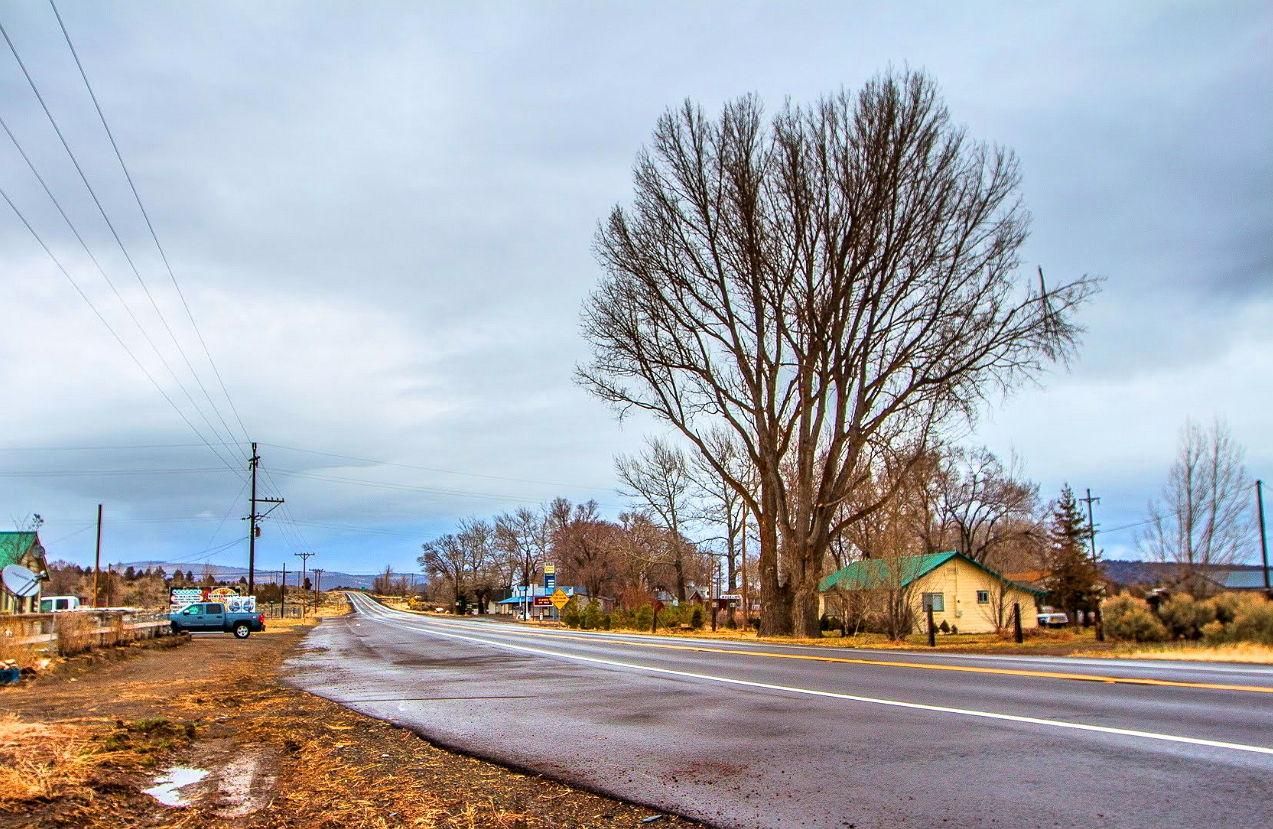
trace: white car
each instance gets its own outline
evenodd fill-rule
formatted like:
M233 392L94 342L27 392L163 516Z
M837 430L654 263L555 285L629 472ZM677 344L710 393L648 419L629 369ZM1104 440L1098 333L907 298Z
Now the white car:
M1070 620L1067 614L1064 612L1057 611L1050 607L1044 606L1037 615L1037 622L1040 627L1063 627L1069 624Z
M66 612L80 609L81 605L79 598L75 596L49 596L40 598L40 608L39 612L44 613Z

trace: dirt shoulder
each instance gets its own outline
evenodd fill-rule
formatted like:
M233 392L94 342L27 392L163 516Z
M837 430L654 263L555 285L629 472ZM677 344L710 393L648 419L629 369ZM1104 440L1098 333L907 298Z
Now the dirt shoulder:
M134 650L124 658L87 660L17 687L0 689L0 827L391 827L637 827L654 812L442 750L411 733L286 686L279 680L282 664L314 622L306 622L240 641L224 635L205 635ZM164 795L185 805L165 806L145 791L174 766L186 768L173 783L192 782ZM692 826L689 822L667 816L652 826Z

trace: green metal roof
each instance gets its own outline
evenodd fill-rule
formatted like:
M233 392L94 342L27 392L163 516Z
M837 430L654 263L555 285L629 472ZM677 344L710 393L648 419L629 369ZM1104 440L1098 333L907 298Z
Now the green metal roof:
M37 533L33 531L0 531L0 567L17 563L30 549L32 545L38 543Z
M876 589L893 585L904 587L953 559L957 558L1021 590L1035 594L1042 594L1046 591L1009 581L1000 574L956 551L946 551L929 554L897 557L890 559L866 559L854 562L822 579L819 584L819 591L825 591L837 587L848 590Z

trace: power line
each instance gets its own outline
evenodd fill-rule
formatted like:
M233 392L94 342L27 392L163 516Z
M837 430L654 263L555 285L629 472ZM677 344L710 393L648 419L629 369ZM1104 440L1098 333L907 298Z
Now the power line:
M324 451L270 443L262 443L266 445L285 450L374 464L409 469L518 483L523 483L595 491L613 491L613 487L604 487L492 475L401 463Z
M225 471L220 467L201 467L197 468L173 468L118 470L40 470L0 471L0 477L25 478L52 477L78 477L111 476L175 474L218 472Z
M111 129L56 4L50 0L50 4L62 32L129 186L169 276L224 396L245 437L248 432L227 388L222 375L213 358L159 238L130 173ZM222 417L222 422L229 434L230 430ZM219 409L213 404L214 409L221 418ZM207 399L212 403L211 396Z
M214 412L225 426L227 434L233 441L233 436L198 374L155 299L113 223L88 179L77 157L71 147L6 29L0 23L0 33L4 38L30 87L97 209L142 289L151 306L195 380L212 406ZM209 426L215 436L217 431L209 422Z
M200 416L211 431L216 434L216 428L199 406L158 347L114 282L105 270L47 183L6 121L0 116L0 125L50 200L54 205L61 217L108 286L148 345L180 389L192 407Z
M182 411L115 330L26 218L4 189L0 186L0 195L63 275L137 366L178 415L211 451L236 474L240 474L238 470L218 454L206 437Z

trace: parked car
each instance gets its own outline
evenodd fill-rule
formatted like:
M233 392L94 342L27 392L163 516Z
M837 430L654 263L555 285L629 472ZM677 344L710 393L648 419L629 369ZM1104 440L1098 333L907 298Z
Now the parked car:
M1039 627L1063 627L1069 624L1070 620L1068 616L1065 612L1057 611L1053 608L1048 606L1043 606L1037 615L1037 619Z
M82 604L77 596L49 596L40 598L40 613L52 613L79 610Z
M236 638L245 639L253 632L259 632L265 630L264 615L251 612L236 612L228 611L222 602L200 602L188 606L178 611L168 614L174 633L185 631L198 632L231 632Z

